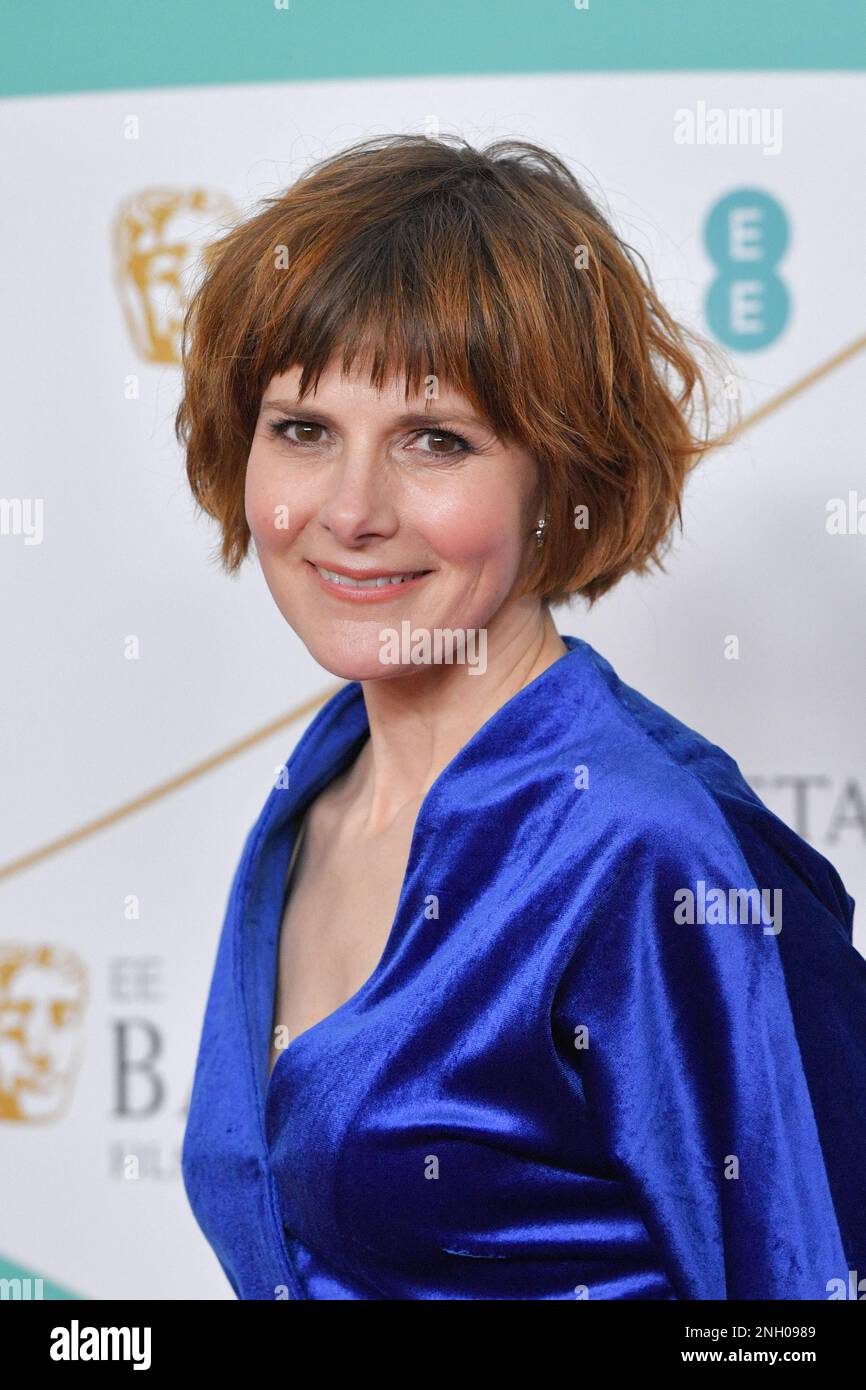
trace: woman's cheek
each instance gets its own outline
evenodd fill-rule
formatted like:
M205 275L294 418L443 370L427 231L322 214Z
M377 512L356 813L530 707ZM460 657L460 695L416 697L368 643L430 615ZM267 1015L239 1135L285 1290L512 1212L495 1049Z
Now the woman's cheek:
M517 511L509 506L505 498L499 506L491 506L490 496L486 496L482 501L469 501L458 509L445 509L435 517L433 527L428 523L425 529L432 548L444 559L456 564L499 560L506 565L511 563L516 552L520 521Z
M272 481L264 482L254 469L249 468L245 488L245 513L248 525L257 549L275 552L284 549L297 529L288 498L281 495L281 490Z

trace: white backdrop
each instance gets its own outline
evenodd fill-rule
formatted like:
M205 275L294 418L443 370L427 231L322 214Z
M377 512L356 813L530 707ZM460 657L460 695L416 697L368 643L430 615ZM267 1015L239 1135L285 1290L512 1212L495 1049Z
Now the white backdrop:
M703 223L716 202L734 189L759 189L782 204L792 237L779 271L792 299L787 328L762 352L731 354L742 377L746 414L866 332L862 229L866 222L866 76L833 75L550 75L212 87L13 100L0 103L6 212L0 223L6 306L2 330L3 498L44 500L43 537L33 545L10 524L0 538L3 591L3 862L14 859L184 769L332 683L278 616L254 560L232 581L210 560L216 529L194 515L172 426L180 379L177 363L146 361L124 313L111 240L120 205L155 187L184 197L200 189L243 210L291 182L310 161L375 132L424 129L430 118L478 143L510 135L535 140L558 151L604 200L626 238L646 255L668 306L704 331L704 297L714 272L704 246ZM303 722L136 815L0 883L0 964L15 946L70 949L88 982L81 1025L54 1060L64 1104L41 1120L10 1114L0 1120L0 1253L86 1298L231 1298L231 1292L187 1205L178 1166L185 1111L218 932L242 842ZM828 499L865 494L863 423L866 355L858 354L758 424L731 449L711 455L689 485L684 532L664 575L624 582L587 617L579 605L556 614L561 631L587 638L628 682L727 749L768 804L834 862L858 904L857 943L866 942L866 767L864 627L866 535L827 534ZM781 109L783 148L675 144L674 112L698 105ZM123 1036L135 1057L157 1046L162 1093L134 1079L119 1114L118 1051ZM0 1045L0 1096L8 1086L16 1049ZM124 1154L140 1159L138 1180L124 1178ZM740 660L725 660L724 639L739 636ZM189 215L188 226L204 236L208 217ZM137 921L124 914L130 894L141 903ZM140 640L139 660L124 655L129 636Z

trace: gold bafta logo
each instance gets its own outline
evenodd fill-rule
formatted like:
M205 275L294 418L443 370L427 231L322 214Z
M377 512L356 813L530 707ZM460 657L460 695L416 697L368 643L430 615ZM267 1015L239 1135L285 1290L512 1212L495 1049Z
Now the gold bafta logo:
M235 204L223 193L201 189L179 190L156 187L142 190L123 201L116 216L113 232L115 278L126 322L136 349L145 360L155 363L180 363L182 320L190 281L200 252L207 258L207 245L236 218Z
M0 1120L45 1121L57 1119L66 1109L81 1057L83 1041L82 1024L87 993L86 971L79 957L65 947L0 945Z

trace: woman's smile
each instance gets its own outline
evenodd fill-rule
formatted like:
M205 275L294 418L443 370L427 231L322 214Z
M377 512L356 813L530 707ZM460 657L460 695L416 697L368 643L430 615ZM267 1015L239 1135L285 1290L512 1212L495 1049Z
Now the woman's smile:
M305 565L321 587L338 598L357 603L383 602L414 588L432 571L426 569L415 571L369 569L354 569L335 565L323 566L314 561L306 560Z

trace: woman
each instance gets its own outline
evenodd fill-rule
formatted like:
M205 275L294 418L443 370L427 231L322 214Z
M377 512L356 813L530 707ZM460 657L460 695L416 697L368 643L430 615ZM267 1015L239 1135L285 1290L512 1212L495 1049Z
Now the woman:
M476 151L459 140L396 136L366 142L322 163L217 243L188 310L179 429L195 499L220 525L223 564L235 571L252 542L277 608L321 666L348 681L307 727L249 836L231 890L206 1012L182 1157L188 1199L237 1296L246 1299L824 1299L866 1261L866 1153L850 1119L866 1101L866 964L852 946L852 901L831 865L760 803L729 756L624 684L586 641L557 634L549 608L577 594L592 602L628 573L658 562L678 516L685 474L709 443L690 423L706 384L690 345L610 226L558 158L519 141Z

